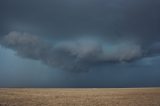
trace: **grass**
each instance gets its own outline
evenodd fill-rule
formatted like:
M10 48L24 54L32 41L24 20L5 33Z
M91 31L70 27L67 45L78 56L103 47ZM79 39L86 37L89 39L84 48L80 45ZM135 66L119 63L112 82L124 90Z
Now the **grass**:
M73 88L67 89L59 88L54 89L50 88L38 89L24 89L6 88L1 88L0 91L0 106L160 106L160 88L106 88L98 89L100 88L80 89L71 89Z

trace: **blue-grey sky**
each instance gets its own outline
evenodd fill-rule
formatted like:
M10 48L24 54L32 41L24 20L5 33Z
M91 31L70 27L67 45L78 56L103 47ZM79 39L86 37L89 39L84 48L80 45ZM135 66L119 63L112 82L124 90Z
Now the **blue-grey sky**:
M160 25L160 0L81 0L13 0L15 1L7 0L1 0L0 3L0 50L0 87L129 87L160 86L160 39L160 31L159 33Z

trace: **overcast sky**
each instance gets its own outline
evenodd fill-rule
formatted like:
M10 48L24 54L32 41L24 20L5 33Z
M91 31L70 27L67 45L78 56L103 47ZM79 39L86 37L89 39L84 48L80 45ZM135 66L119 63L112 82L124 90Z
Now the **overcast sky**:
M0 61L0 87L129 87L160 86L160 11L160 0L1 0L0 3Z

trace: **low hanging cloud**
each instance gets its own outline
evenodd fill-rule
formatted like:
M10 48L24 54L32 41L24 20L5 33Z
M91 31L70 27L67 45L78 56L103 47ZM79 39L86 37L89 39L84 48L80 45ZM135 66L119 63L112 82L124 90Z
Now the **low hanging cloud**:
M0 44L5 47L12 49L17 52L17 55L26 58L42 61L43 63L48 65L52 67L75 72L83 72L88 71L94 66L99 65L99 63L115 63L128 62L136 60L143 57L144 53L141 46L133 42L129 42L125 41L118 43L109 43L106 41L95 39L90 38L90 39L85 38L79 39L75 39L56 42L55 43L50 42L50 43L46 40L44 40L39 37L30 34L18 32L10 32L10 33L2 38Z

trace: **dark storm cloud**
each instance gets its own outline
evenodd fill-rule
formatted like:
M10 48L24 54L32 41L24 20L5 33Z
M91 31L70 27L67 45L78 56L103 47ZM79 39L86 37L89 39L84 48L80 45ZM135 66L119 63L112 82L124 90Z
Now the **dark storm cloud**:
M160 57L160 0L0 0L0 87L129 87L160 86L160 73L159 69ZM79 72L84 72L89 71L86 73L76 73ZM59 69L65 71L58 71ZM72 73L67 71L74 71Z
M57 43L48 43L48 42L37 37L26 33L14 32L12 32L7 35L1 40L1 45L6 46L4 47L10 48L16 51L19 56L32 59L39 60L48 65L54 67L60 68L64 70L67 70L76 72L87 71L92 67L101 63L117 63L131 61L135 59L141 58L143 56L143 52L140 46L136 44L129 42L124 42L116 44L111 44L106 42L98 41L94 39L90 38L80 39L76 39L73 41L61 41Z
M68 40L56 42L50 42L50 43L46 40L40 38L40 37L25 33L15 32L10 32L8 35L4 36L1 40L0 44L8 48L15 50L19 56L26 58L42 61L44 63L52 67L60 68L61 69L76 72L81 72L88 71L93 67L110 64L117 64L125 62L131 62L135 60L139 60L139 59L156 55L160 55L159 48L159 43L156 43L152 45L147 49L143 49L140 45L133 41L124 41L126 40L116 43L112 43L104 41L100 39L95 38L95 39L89 37L72 39L73 40Z
M103 63L115 63L128 62L142 58L159 54L159 46L155 43L160 41L160 34L159 30L160 26L160 0L92 0L26 0L1 0L0 12L1 12L0 22L3 22L0 26L1 42L2 45L9 48L14 49L20 56L29 58L39 60L50 66L57 67L63 69L77 71L84 71L89 70L90 67L97 66ZM32 33L39 36L33 36L27 33ZM18 32L10 32L15 29ZM21 32L28 32L24 33L19 33Z

